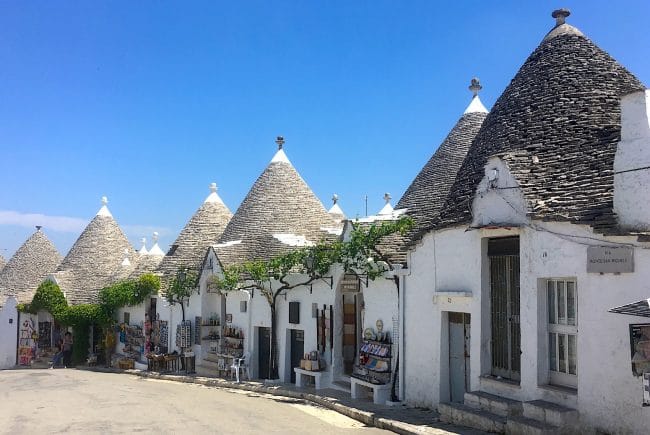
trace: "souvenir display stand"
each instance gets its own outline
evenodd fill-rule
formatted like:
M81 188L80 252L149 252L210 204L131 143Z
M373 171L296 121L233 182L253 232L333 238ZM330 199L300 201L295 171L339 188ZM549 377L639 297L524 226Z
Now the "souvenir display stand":
M232 326L221 326L218 318L213 318L204 322L203 329L202 346L204 350L204 359L209 362L216 363L216 370L219 376L227 377L230 373L234 360L243 356L244 352L244 336L243 332L240 328Z
M390 334L383 331L383 322L379 319L376 323L377 329L376 333L372 328L367 328L364 332L364 339L359 350L358 364L355 364L352 376L369 383L378 385L389 384L391 380L392 370L392 347Z

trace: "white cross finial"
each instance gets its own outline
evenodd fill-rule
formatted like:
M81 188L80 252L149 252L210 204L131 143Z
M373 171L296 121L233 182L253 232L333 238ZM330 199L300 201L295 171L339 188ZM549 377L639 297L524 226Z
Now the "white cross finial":
M213 183L211 183L209 187L211 192L214 193L216 193L218 189L217 185L214 181Z
M101 200L102 204L102 205L106 206L108 202L108 200L106 196L102 196Z
M152 238L154 243L157 243L159 235L159 233L157 232L153 232L153 234Z

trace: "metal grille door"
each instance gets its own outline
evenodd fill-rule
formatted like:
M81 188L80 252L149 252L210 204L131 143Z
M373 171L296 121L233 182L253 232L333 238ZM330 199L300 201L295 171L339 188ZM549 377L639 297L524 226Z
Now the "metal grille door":
M518 239L512 244L513 239L506 239L511 242L508 250L502 247L496 247L491 243L505 239L494 239L490 240L492 255L490 255L491 323L492 341L491 349L492 353L492 374L501 377L514 380L520 380L520 360L521 348L520 331L520 297ZM514 250L516 246L516 255L512 255ZM494 255L503 253L507 255Z

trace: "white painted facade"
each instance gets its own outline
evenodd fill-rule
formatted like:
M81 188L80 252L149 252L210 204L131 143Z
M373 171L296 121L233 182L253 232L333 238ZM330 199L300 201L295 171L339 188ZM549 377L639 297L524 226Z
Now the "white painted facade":
M19 318L16 307L18 302L12 295L5 300L3 305L0 309L0 369L5 369L14 367L16 363L17 347L17 337Z
M622 227L630 230L649 231L650 227L650 173L650 90L625 95L621 101L622 120L621 140L618 145L614 163L614 208Z
M409 275L405 277L404 300L404 362L402 366L405 386L404 398L410 405L436 407L438 403L450 401L450 378L448 316L450 312L470 313L471 321L469 391L479 390L521 401L542 399L579 410L581 428L616 433L644 433L650 423L650 409L642 407L642 380L632 374L629 324L650 323L650 319L609 313L610 308L648 298L650 294L650 243L639 242L636 237L606 237L594 233L590 227L563 222L528 221L523 196L504 162L496 157L487 161L485 176L478 187L473 206L473 225L440 230L429 233L411 253ZM489 238L519 236L520 283L521 379L517 382L507 382L490 376L492 368L491 353L490 269L487 248ZM550 383L546 280L566 277L575 281L577 288L577 377L577 388L558 388ZM587 272L587 250L589 246L633 246L634 273L604 274ZM647 184L642 188L647 195Z

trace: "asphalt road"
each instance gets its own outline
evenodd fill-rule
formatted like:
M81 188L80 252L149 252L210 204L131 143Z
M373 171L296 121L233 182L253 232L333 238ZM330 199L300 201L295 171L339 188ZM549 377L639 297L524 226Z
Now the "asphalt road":
M236 390L225 390L197 385L146 379L129 375L91 372L71 369L0 370L0 434L63 433L84 433L119 434L136 432L161 434L182 433L267 434L271 433L320 435L329 434L385 434L389 432L365 426L361 423L332 411L303 401Z

